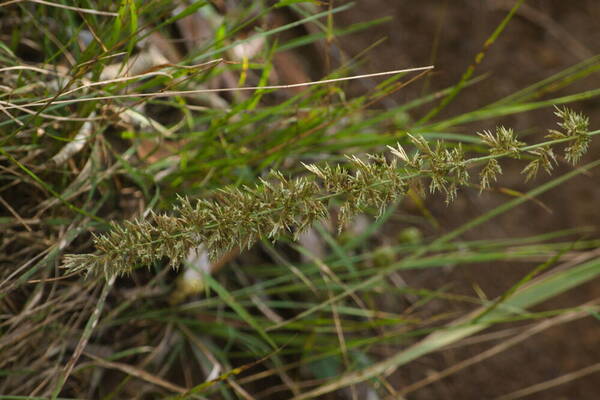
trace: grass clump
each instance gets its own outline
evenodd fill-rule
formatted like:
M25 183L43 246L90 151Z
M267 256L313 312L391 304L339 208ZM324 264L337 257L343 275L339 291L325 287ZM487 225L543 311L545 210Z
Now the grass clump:
M546 303L599 275L597 230L585 227L501 237L483 229L493 219L522 205L534 214L548 208L541 195L578 176L591 173L600 163L590 149L599 130L591 130L586 116L565 105L598 97L598 88L555 97L555 92L587 79L600 69L600 57L591 57L526 88L475 110L451 114L451 103L484 79L473 76L523 2L515 3L456 86L416 95L408 91L432 70L428 67L361 75L367 56L347 57L337 39L389 21L385 18L336 28L336 15L351 9L351 4L325 6L311 2L122 1L118 2L7 2L0 12L0 348L0 398L322 398L333 392L344 398L399 399L552 327L598 314L598 301L587 298L569 303ZM539 139L537 126L525 131L502 127L500 118L555 106L560 128ZM421 367L442 353L492 341L493 346L480 357L441 367L436 375ZM498 270L507 277L495 292L468 282L463 270L482 276ZM408 365L415 374L408 383L391 378L390 372ZM466 208L486 210L453 224L448 217ZM553 174L546 182L534 177L542 170ZM402 102L391 98L400 89L407 93ZM471 186L486 194L471 200ZM484 126L499 126L475 135ZM348 87L359 78L361 87Z

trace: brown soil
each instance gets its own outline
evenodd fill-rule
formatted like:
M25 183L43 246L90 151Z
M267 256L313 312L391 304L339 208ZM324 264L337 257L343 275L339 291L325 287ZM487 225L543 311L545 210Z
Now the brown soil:
M392 16L394 21L360 34L341 38L341 46L351 55L356 54L384 36L387 40L370 52L365 71L374 72L433 63L437 67L428 84L431 91L455 84L479 51L487 38L505 16L513 1L477 1L473 0L409 2L403 1L370 0L358 2L352 10L337 16L337 23L342 26L370 18ZM600 51L600 3L592 0L572 2L556 1L528 1L489 51L475 74L490 74L484 81L466 90L442 113L442 117L475 109L550 76ZM600 361L600 323L591 317L586 319L552 328L490 359L408 395L409 399L491 399L586 367ZM552 211L532 202L522 206L465 235L464 239L474 239L528 236L561 229L585 226L600 226L600 170L585 176L581 176L538 198ZM474 287L479 286L489 298L499 295L527 273L532 266L499 264L462 267L443 274L437 272L423 280L422 272L404 277L431 289L454 281L453 291L474 294ZM479 196L475 189L462 192L457 202L446 208L438 198L429 201L430 210L447 231L507 200L505 195L494 193ZM392 375L389 380L398 390L436 371L440 371L497 343L493 342L456 350L449 350L440 355L425 357ZM531 129L540 133L556 124L548 109L505 118L501 121L486 121L461 127L456 131L467 134L480 129L493 129L497 122L519 129ZM534 399L599 399L597 373L527 397ZM558 308L577 305L600 296L600 288L597 281L554 300L550 306ZM499 185L520 191L527 191L531 184L525 184L518 172L523 165L516 163L502 179ZM589 115L592 126L600 125L599 100L594 99L571 106ZM600 83L600 76L596 75L583 84L553 93L552 97L597 88ZM423 81L395 96L394 101L400 103L423 93ZM597 140L586 159L596 159L600 148ZM537 183L549 178L540 174Z

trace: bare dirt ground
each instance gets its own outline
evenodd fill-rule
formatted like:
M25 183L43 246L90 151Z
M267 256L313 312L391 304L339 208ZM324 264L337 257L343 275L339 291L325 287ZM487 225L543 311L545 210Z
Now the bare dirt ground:
M514 1L481 1L473 0L412 2L408 1L360 0L353 9L338 16L335 21L342 26L368 18L391 16L393 21L359 34L342 38L340 46L352 56L382 38L387 39L370 52L365 70L372 72L433 63L437 67L428 84L431 89L441 89L457 82L485 41L509 10ZM446 116L474 109L514 92L600 52L600 3L594 0L571 2L555 1L527 1L489 52L475 74L490 74L484 81L464 91L442 115ZM596 318L587 319L550 329L486 361L408 395L412 399L484 399L493 398L591 365L600 361L600 324ZM585 226L600 226L600 172L596 171L589 175L577 178L539 198L551 212L534 203L528 203L464 236L468 239L528 236L561 229ZM453 270L445 275L437 273L424 279L418 274L407 274L406 279L422 282L425 287L434 288L456 281L453 291L473 295L476 285L489 297L496 297L529 271L530 266L504 264L471 266ZM478 196L475 189L461 193L457 202L447 208L439 199L429 200L429 208L445 230L449 230L499 204L507 196L497 193ZM479 353L490 344L447 351L441 355L426 357L394 374L391 381L400 391L403 386ZM461 129L461 133L473 134L478 129L493 129L497 122L517 129L532 129L540 133L556 124L549 109L545 109L495 121L484 121ZM537 399L598 399L598 374L592 374L529 397ZM600 296L599 282L593 282L553 301L551 307L569 307ZM600 125L600 102L595 99L572 105L576 109L584 112L590 117L591 127ZM521 191L528 189L519 173L520 166L516 164L500 182L501 186ZM583 86L579 85L551 94L556 96L599 87L600 79L597 75ZM416 97L423 89L423 82L394 96L398 103ZM596 140L587 159L597 158L600 147ZM548 180L547 176L540 175L537 180Z

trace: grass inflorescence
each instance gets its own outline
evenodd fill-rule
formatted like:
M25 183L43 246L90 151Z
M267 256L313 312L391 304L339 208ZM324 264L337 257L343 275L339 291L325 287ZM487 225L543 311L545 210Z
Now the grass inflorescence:
M340 198L339 227L345 226L353 215L371 208L379 209L380 215L386 206L405 195L410 186L416 187L423 178L429 178L430 193L443 192L448 204L457 197L458 188L469 184L469 166L487 160L479 175L482 189L489 187L502 171L497 159L527 155L532 158L522 171L529 181L542 168L550 174L556 159L551 144L566 143L565 159L573 163L580 158L591 140L587 119L574 111L564 108L555 113L563 119L559 124L563 132L553 130L549 136L556 141L528 146L516 139L513 130L499 126L494 134L488 131L478 135L489 148L489 156L466 159L460 145L449 149L440 141L433 147L421 136L409 136L417 151L410 157L400 144L389 148L393 157L390 162L384 155L366 155L366 160L349 155L347 165L328 166L303 165L313 176L288 179L279 171L272 171L255 186L229 187L218 190L213 199L192 201L183 197L175 208L173 216L152 213L148 220L126 222L112 225L111 232L93 238L97 253L65 256L63 265L69 272L80 271L107 276L127 274L139 265L148 266L168 258L170 266L178 268L192 250L205 247L213 260L236 247L249 248L262 238L276 239L284 233L293 233L296 238L309 227L328 216L329 199Z

